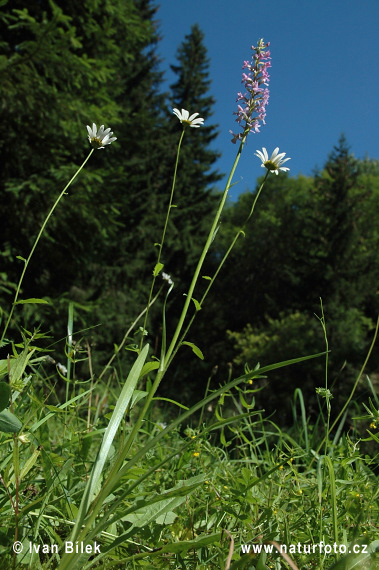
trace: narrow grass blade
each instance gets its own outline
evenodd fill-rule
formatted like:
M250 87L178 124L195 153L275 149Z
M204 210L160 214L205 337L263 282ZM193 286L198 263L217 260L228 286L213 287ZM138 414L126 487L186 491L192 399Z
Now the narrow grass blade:
M305 444L306 453L309 454L309 447L308 430L305 407L303 395L301 389L296 388L294 394L294 402L293 406L294 412L294 418L296 422L296 401L298 398L300 405L301 415Z
M66 402L58 407L56 412L51 412L30 427L29 430L30 432L34 432L43 424L56 414L63 410L79 399L81 399L91 392L92 389L90 389L80 394Z
M337 508L336 495L336 486L335 475L334 471L333 464L329 456L321 456L318 461L317 470L317 479L319 494L319 502L322 503L322 496L323 480L321 468L324 461L328 469L328 479L330 486L330 500L332 512L333 532L333 536L334 540L337 544L339 543L338 534ZM322 540L322 537L319 539ZM325 480L325 474L324 477Z
M72 533L71 540L74 541L81 527L96 493L104 465L114 438L127 408L130 403L143 366L148 354L149 345L146 345L139 355L129 374L116 405L103 438L102 444L90 475L80 506L75 526ZM61 568L70 567L70 563L67 565L62 564Z

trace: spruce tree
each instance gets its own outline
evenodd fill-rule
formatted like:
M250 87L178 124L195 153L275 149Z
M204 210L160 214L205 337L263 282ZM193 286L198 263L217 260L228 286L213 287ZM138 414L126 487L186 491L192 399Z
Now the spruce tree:
M338 295L337 290L340 286L340 279L344 278L348 280L346 268L351 267L350 260L353 253L356 233L355 229L354 214L357 196L353 189L357 186L358 173L357 160L351 155L345 136L341 135L338 143L330 154L323 170L320 174L316 174L313 192L313 203L309 215L310 221L313 226L314 259L315 277L319 283L320 293L328 297ZM350 296L352 292L350 287L345 292L345 303Z
M180 109L185 107L190 113L197 112L206 120L200 130L191 130L186 137L187 141L185 147L190 164L189 172L185 173L189 176L188 186L190 180L195 180L194 187L198 188L198 192L208 190L223 177L215 171L210 171L220 154L209 147L218 135L217 125L209 124L209 120L213 113L212 109L215 103L214 97L208 93L212 82L209 79L209 67L210 61L207 55L207 50L204 44L204 34L196 23L191 28L191 33L185 36L183 43L179 47L175 56L179 64L170 66L172 70L177 76L176 82L171 85L171 95L174 106Z
M111 127L118 139L110 148L95 153L49 222L44 238L40 242L23 283L22 297L50 297L55 300L48 309L31 315L27 327L43 321L44 326L64 330L63 320L67 319L67 301L100 309L91 315L83 314L83 326L105 322L116 328L110 340L103 330L100 338L114 341L123 307L114 292L132 288L137 271L132 262L139 247L138 226L141 218L140 211L152 179L147 141L160 126L162 114L157 111L163 98L157 95L159 78L156 73L154 13L150 0L106 0L98 4L88 0L80 4L64 0L31 2L26 9L23 2L16 0L11 5L2 6L0 14L1 48L0 69L2 77L0 92L3 102L0 123L7 135L0 144L2 159L0 234L2 245L2 274L7 292L18 279L22 268L15 255L27 256L39 228L55 198L90 150L85 125L94 122ZM129 294L127 305L135 317ZM3 299L4 310L11 299ZM123 317L122 329L127 325L127 317Z
M196 112L205 119L202 127L197 129L187 128L185 134L181 151L176 188L175 201L177 208L174 212L173 221L177 243L176 248L180 242L182 251L178 250L179 258L173 265L176 270L188 264L187 280L190 276L190 272L198 257L199 250L203 245L207 229L218 200L215 184L223 177L213 168L220 154L210 146L218 134L216 125L210 122L215 99L209 92L211 83L209 79L209 60L204 42L204 34L196 23L176 52L177 65L170 65L178 79L171 85L171 95L172 107L189 110L190 114ZM171 122L173 130L179 136L181 127L174 118Z

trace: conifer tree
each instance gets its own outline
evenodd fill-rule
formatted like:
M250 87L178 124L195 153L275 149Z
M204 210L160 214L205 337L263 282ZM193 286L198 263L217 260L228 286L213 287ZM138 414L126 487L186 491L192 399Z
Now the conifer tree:
M338 143L330 154L322 172L315 177L312 208L309 212L309 219L313 236L313 242L316 247L314 251L314 277L319 283L319 287L325 296L334 296L340 285L339 281L344 275L347 267L351 267L350 260L353 252L356 233L354 225L354 210L358 194L353 189L357 185L358 173L357 161L351 154L345 136L341 135ZM347 299L352 291L349 286L349 291L345 291Z
M154 13L150 0L106 0L98 4L88 0L81 4L68 0L30 2L27 7L19 0L14 0L11 5L2 6L0 13L1 48L0 69L2 79L0 90L2 102L0 123L7 136L0 145L3 169L0 185L0 239L2 243L2 275L8 293L21 271L16 255L27 256L37 232L55 197L90 150L85 125L94 122L111 127L118 139L111 148L95 153L49 222L44 238L39 244L23 283L23 297L59 297L77 302L96 302L102 311L93 315L93 322L109 322L111 328L122 309L113 292L130 287L138 270L131 262L138 246L137 230L146 193L151 186L153 157L146 142L160 125L162 113L157 112L163 98L158 93L159 77L156 73ZM59 313L59 303L55 302L48 310L32 316L36 324L42 320L45 327L62 325L54 311ZM62 313L65 320L67 306L64 302ZM109 298L115 301L108 307ZM104 317L108 310L114 313Z
M187 128L181 151L176 189L175 204L178 206L174 213L173 220L176 230L176 234L182 245L187 262L191 268L197 258L199 249L203 245L205 233L217 202L217 197L214 185L223 177L213 168L220 154L210 146L218 134L217 125L211 124L212 109L215 103L215 99L209 92L211 83L209 79L209 60L204 42L204 34L196 23L178 49L176 54L177 64L171 66L172 71L176 74L177 79L171 86L171 95L172 107L180 109L184 108L191 113L198 112L200 116L204 118L204 125L198 129ZM176 121L172 121L173 132L179 134L181 128ZM180 259L176 266L183 265L183 252L180 252Z
M171 85L171 96L175 107L188 109L190 113L197 112L206 120L199 131L195 130L188 133L186 148L191 150L190 159L191 165L188 174L192 180L195 176L195 188L205 191L210 189L211 185L219 181L221 177L216 171L209 171L221 154L209 148L211 143L217 136L217 125L210 124L210 118L213 114L212 109L216 100L209 93L211 82L209 78L209 66L210 62L204 42L204 34L196 23L191 28L191 33L185 36L183 43L179 46L176 56L179 64L170 66L172 70L177 76L176 82Z

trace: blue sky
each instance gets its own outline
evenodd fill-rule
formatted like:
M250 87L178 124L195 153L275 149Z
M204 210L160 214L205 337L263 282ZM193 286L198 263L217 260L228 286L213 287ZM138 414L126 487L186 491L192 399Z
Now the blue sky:
M198 23L205 35L204 41L210 60L211 93L216 99L215 111L210 121L219 125L220 134L214 146L223 154L216 167L222 172L229 173L238 147L230 142L229 129L235 130L236 93L241 90L242 62L251 57L251 47L261 37L270 42L271 60L270 101L267 109L266 124L259 133L249 136L234 179L239 182L231 191L231 198L235 199L239 192L254 188L257 177L262 174L259 159L254 156L255 150L265 146L269 153L277 146L292 159L285 164L291 168L290 175L311 175L316 167L322 167L342 132L346 135L352 151L357 158L379 158L379 0L273 0L266 2L250 0L157 0L159 29L162 39L157 48L168 85L174 79L168 65L175 63L176 50L193 24Z

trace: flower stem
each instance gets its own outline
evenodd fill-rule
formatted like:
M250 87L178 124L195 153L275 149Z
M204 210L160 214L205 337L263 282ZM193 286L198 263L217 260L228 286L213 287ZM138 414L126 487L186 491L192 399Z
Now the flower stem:
M160 271L159 266L161 263L161 256L169 219L172 207L173 200L176 182L178 164L180 152L182 141L184 136L185 128L183 128L179 141L177 150L175 166L174 169L174 173L171 191L169 203L167 210L164 226L160 243L159 244L159 248L157 260L153 274L153 278L149 294L148 303L147 303L141 339L139 350L142 350L143 339L148 317L149 309L151 305L151 301L156 278Z
M244 229L252 216L257 202L259 197L261 193L270 171L267 170L265 177L259 189L254 198L254 200L249 214L242 225L239 229L223 258L219 264L216 271L209 284L201 299L200 304L201 305L205 299L211 287L218 275L227 258L234 247L239 237L244 233Z
M226 201L233 177L239 161L246 139L249 130L245 130L233 165L228 178L226 184L220 203L206 242L194 273L178 323L171 342L166 354L165 361L165 368L167 368L171 355L175 349L181 331L184 323L197 281L199 277L204 261L215 235L220 217L225 205ZM160 371L163 369L160 365Z
M247 136L247 131L243 136L232 168L227 181L224 192L205 245L194 274L179 321L169 348L164 356L162 353L160 365L153 384L145 400L143 408L138 417L125 445L124 449L120 453L112 469L112 474L117 473L121 466L133 442L152 401L153 398L164 376L170 362L170 357L176 346L177 340L180 334L188 309L197 280L206 255L212 242L220 216L224 207L233 176L235 171ZM184 129L179 142L173 182L169 206L163 236L164 237L173 196L175 184L179 153L184 131ZM163 241L161 242L159 253L161 253ZM108 481L113 478L108 475Z
M42 235L49 220L61 199L65 193L68 188L72 183L83 168L87 162L94 151L94 149L92 149L82 164L64 188L55 202L44 221L35 241L28 257L24 262L24 267L21 276L19 280L14 299L13 303L0 340L0 346L2 345L9 325L12 317L14 309L18 301L18 297L20 292L22 283L29 264L32 257Z
M199 302L200 306L202 305L211 288L223 266L235 245L240 235L244 233L244 229L253 214L256 204L261 193L270 171L267 171L264 179L259 189L254 198L254 200L249 214L242 225L239 229L224 256L218 266L212 278L209 282L208 286L202 296ZM182 342L186 336L196 316L197 312L195 312L186 327L182 335L180 340L175 349L171 355L170 362L167 363L167 367L174 357L176 353Z

